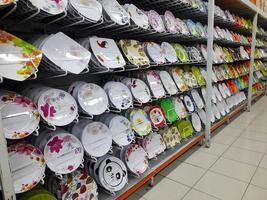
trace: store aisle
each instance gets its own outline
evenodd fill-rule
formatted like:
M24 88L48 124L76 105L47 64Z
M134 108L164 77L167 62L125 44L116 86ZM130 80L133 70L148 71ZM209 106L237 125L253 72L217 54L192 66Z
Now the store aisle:
M197 146L185 154L173 163L170 166L155 177L155 184L152 189L147 185L143 187L128 199L131 200L216 200L267 200L267 105L267 97L263 97L254 105L251 113L245 112L240 115L228 125L223 127L212 139L212 146L208 149Z

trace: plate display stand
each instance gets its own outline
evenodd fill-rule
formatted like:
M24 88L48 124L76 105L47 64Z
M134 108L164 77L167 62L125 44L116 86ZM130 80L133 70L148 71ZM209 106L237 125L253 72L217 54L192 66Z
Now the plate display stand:
M134 39L142 42L146 41L182 43L185 44L208 43L207 55L212 55L212 47L214 43L218 44L225 47L251 47L252 51L250 58L242 60L235 60L229 63L238 63L241 61L246 61L250 62L249 79L249 86L240 91L246 90L248 94L248 98L241 103L232 107L230 112L218 119L212 125L210 121L210 114L206 115L208 124L204 130L195 133L189 137L182 139L180 143L154 158L149 161L149 166L145 173L138 175L129 172L128 182L124 188L117 192L110 191L103 188L99 189L99 200L123 200L127 198L131 195L143 185L151 180L171 163L195 145L205 140L210 146L209 139L216 129L227 123L245 109L251 110L251 104L264 95L264 91L260 91L255 94L252 93L252 87L258 82L253 82L253 72L254 60L263 60L266 58L254 58L254 48L267 48L264 46L256 45L256 38L262 38L266 39L267 35L255 32L257 23L267 29L267 15L260 10L253 4L247 1L241 0L237 0L236 6L231 6L231 0L223 0L215 2L224 9L228 9L233 13L253 20L253 29L247 29L221 17L214 12L214 0L208 0L208 9L203 11L181 0L142 0L138 1L130 0L119 0L119 4L132 3L145 10L153 9L161 14L168 9L177 17L186 18L191 18L197 22L201 22L208 25L208 37L197 37L192 35L174 34L167 32L158 33L150 27L147 29L139 28L131 19L128 24L120 25L116 23L103 11L103 17L97 22L91 21L82 16L77 12L72 9L68 9L57 15L51 15L37 8L30 3L30 0L21 0L6 6L0 7L0 24L3 29L11 32L34 35L48 33L54 33L61 31L75 38L81 38L95 35L115 39ZM27 84L37 84L44 83L48 85L61 88L65 90L71 81L78 80L83 80L101 83L102 80L107 80L110 74L119 74L124 73L135 77L137 71L144 72L148 69L163 70L167 70L171 67L187 65L207 68L207 103L204 107L207 113L211 113L211 99L212 93L210 89L213 86L223 81L212 83L212 65L216 66L227 62L215 63L211 60L195 60L191 58L185 63L178 61L173 63L167 62L163 64L157 64L152 62L148 65L144 66L136 66L127 61L125 66L118 68L110 69L101 65L96 58L92 58L87 68L78 75L72 74L57 67L47 59L43 58L40 68L38 70L38 76L33 76L26 81ZM16 196L14 190L10 167L8 159L7 144L4 134L0 134L0 180L2 184L2 193L5 200L15 200ZM213 24L236 32L248 36L252 36L252 40L251 44L235 42L229 40L213 38ZM4 86L10 88L19 86L19 84L0 77L0 83ZM82 114L75 119L73 123L78 123L78 118L91 120L98 117L91 115ZM185 92L179 92L174 95L165 94L161 99L182 94L189 94L192 89L200 88L200 86L190 88ZM105 111L107 112L124 114L124 111L111 106ZM114 149L110 148L108 154L114 154L114 151L123 149L123 147L114 145ZM48 124L41 124L47 129L55 131L58 127ZM134 100L134 105L129 108L140 107L146 105ZM85 156L86 161L97 162L98 158ZM3 132L3 128L2 111L0 114L0 132ZM147 103L155 102L160 99L152 96L151 100ZM159 128L153 127L152 132L158 132ZM136 141L145 137L136 136ZM188 112L188 118L192 118L192 113ZM162 126L164 127L171 124L167 123ZM244 7L246 13L241 11ZM62 179L62 174L57 176ZM195 109L197 107L193 101Z

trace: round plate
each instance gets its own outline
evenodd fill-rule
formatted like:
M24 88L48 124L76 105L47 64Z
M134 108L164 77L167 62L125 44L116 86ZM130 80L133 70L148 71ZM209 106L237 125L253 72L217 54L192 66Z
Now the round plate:
M52 89L52 88L42 93L38 101L38 110L43 120L50 124L57 126L64 126L70 124L77 116L78 111L77 109L77 105L75 99L68 93L62 90L56 89Z
M124 163L119 159L113 156L108 156L102 161L98 169L99 180L102 186L107 190L113 192L119 191L120 190L127 184L128 180L128 176L126 167Z
M223 87L222 84L218 84L218 87L221 94L224 99L227 97L227 96Z
M177 86L181 92L183 92L187 90L188 90L188 88L183 77L183 70L180 68L174 68L173 70L172 68L171 74L172 72L172 76Z
M126 9L134 23L138 26L144 29L148 29L149 27L149 23L147 15L141 10L138 8L133 4L126 4Z
M149 113L150 120L154 127L160 127L164 125L166 125L166 121L165 117L164 112L161 107L156 105L157 106L149 106L149 108L147 109L149 109L148 113Z
M147 153L148 157L148 159L151 159L156 157L165 151L166 147L164 142L160 134L154 133L153 133L148 136L147 136L141 140L141 144L144 149Z
M163 54L165 58L168 62L173 63L177 62L178 60L175 49L173 47L170 43L166 42L162 42L161 45L162 54Z
M201 123L200 117L195 113L192 113L191 117L191 121L194 128L196 132L200 132L202 128Z
M144 149L140 146L136 144L130 144L127 148L124 156L127 167L131 172L137 175L141 175L142 174L147 170L148 166L148 159L147 154Z
M120 25L124 25L129 23L130 21L130 16L119 3L115 0L101 0L101 3L108 16L109 16L111 20Z
M183 103L180 99L179 97L173 97L171 98L175 108L176 113L179 118L179 119L183 119L183 118L187 117L187 112Z
M41 152L39 149L29 144L22 144L18 143L20 144L14 144L9 146L8 149L9 163L11 171L13 181L14 189L16 194L28 191L34 187L43 179L45 171L46 166L43 154Z
M201 110L198 110L198 114L203 124L206 125L206 113L203 109L199 109Z
M46 0L42 1L36 0L29 0L34 6L43 11L52 15L56 15L61 13L65 11L67 9L68 1L66 0Z
M146 78L152 92L154 97L157 98L161 98L165 96L166 95L165 92L164 88L160 79L160 77L156 70L152 70L147 72L146 73Z
M149 42L147 43L146 44L146 50L148 54L148 55L151 59L151 60L157 64L164 64L166 62L161 48L159 44L153 42Z
M82 144L81 143L78 138L77 139L74 135L67 133L60 133L54 135L50 138L45 146L44 151L44 157L48 167L52 171L58 174L66 174L70 173L74 171L82 164L83 160L84 153Z
M132 128L139 136L143 136L147 135L151 132L152 128L151 123L149 120L148 116L147 116L146 112L141 109L132 109L132 110L128 112L130 112L129 117L129 119L131 123Z
M217 120L218 118L218 121L221 117L220 111L218 109L215 104L214 105L213 103L211 108L213 113Z
M217 86L214 85L213 87L213 91L219 102L220 101L222 100L222 96L217 87Z
M194 112L195 108L193 102L190 97L189 95L184 95L183 97L183 101L185 106L189 112Z
M6 91L0 91L0 101L2 116L2 121L4 134L7 139L21 139L26 137L33 133L33 132L39 128L40 115L35 104L29 99L25 97L12 92Z
M147 13L149 21L149 22L152 28L157 32L161 33L165 31L165 29L163 21L161 17L156 11L152 10L151 10Z
M195 89L194 88L191 92L191 95L198 108L198 109L202 109L204 107L204 103L199 94L197 90Z
M99 115L105 112L107 109L109 105L107 94L105 92L101 87L95 84L91 83L86 83L80 87L79 88L77 96L77 101L78 99L79 104L83 110L87 113L91 115Z
M165 143L167 149L169 149L175 147L178 143L179 145L181 137L179 132L176 126L170 126L172 127L167 127L164 129L163 129L160 131L163 139Z
M112 138L115 143L120 146L125 146L130 144L134 139L134 134L132 130L130 121L126 118L122 116L118 115L117 115L111 119L109 123L109 128L112 134Z
M176 19L172 12L168 10L166 11L165 11L164 15L164 19L165 25L168 31L173 34L176 34L178 31L176 27Z
M162 82L165 88L168 93L168 94L173 95L177 93L178 93L178 89L177 89L176 85L170 75L167 71L159 71L159 75Z
M226 114L225 108L224 107L222 103L223 102L217 102L217 104L216 105L222 116L225 116Z
M127 86L119 82L109 81L111 82L107 82L104 86L104 89L108 95L109 97L109 99L116 109L126 109L130 108L133 104L132 94L131 93Z

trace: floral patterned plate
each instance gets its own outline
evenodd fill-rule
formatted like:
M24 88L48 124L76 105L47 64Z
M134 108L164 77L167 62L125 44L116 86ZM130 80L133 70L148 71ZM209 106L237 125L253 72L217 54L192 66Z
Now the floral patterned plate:
M165 96L166 94L162 83L160 79L160 77L157 71L153 70L151 70L146 72L146 78L151 90L154 97L157 98L161 98Z
M78 138L77 139L74 135L67 133L57 133L50 138L45 146L44 151L44 157L46 162L49 169L57 174L66 174L70 173L74 171L82 164L83 160L84 153L82 144L81 143Z
M162 53L167 61L171 63L174 63L178 61L178 56L177 58L176 52L172 45L170 43L166 42L162 42L161 45Z
M204 103L199 94L197 90L195 89L194 88L191 92L191 95L195 103L198 108L199 109L205 108L204 107Z
M151 59L151 60L157 64L164 64L166 62L165 57L163 54L162 50L159 44L152 42L149 42L145 43L146 50L148 55Z
M129 170L130 171L135 174L138 175L140 175L144 173L147 169L149 165L148 160L148 156L145 150L140 146L136 144L129 144L131 145L127 146L124 156L126 165Z
M19 143L8 146L8 150L9 162L12 176L13 180L14 188L16 194L25 192L31 189L37 185L45 176L45 171L46 165L43 154L42 153L39 149L29 144L25 144Z
M145 82L140 79L130 78L124 78L121 82L128 86L128 89L129 87L131 91L133 96L137 102L142 103L147 103L151 100L151 96L149 88L146 84Z
M175 111L179 119L182 119L187 117L187 112L185 107L183 103L179 97L172 97L171 99L174 105Z
M165 25L167 29L170 33L175 34L178 32L176 25L176 19L172 12L168 10L166 11L165 11L164 15L164 19Z
M91 58L91 54L88 50L83 47L78 43L70 38L66 35L61 32L59 32L51 36L45 41L44 42L41 48L41 49L46 57L55 64L63 70L66 71L76 74L80 73L88 67L89 62Z
M103 187L108 191L115 192L120 190L127 184L128 180L128 176L127 169L124 163L119 159L113 156L107 156L101 163L98 168L97 171L99 181L102 186Z
M2 121L4 134L7 139L20 139L24 138L28 136L34 132L38 132L39 127L40 115L37 109L36 104L26 97L17 94L13 92L5 91L0 91L0 101L2 116Z
M107 82L104 86L104 89L108 95L110 101L115 108L124 110L129 108L132 107L133 103L132 95L130 91L127 86L119 82L109 81L111 82Z
M90 199L92 200L96 200L98 195L97 189L97 185L93 178L88 175L85 171L81 170L76 170L70 174L64 175L62 180L57 179L58 181L57 186L54 186L58 188L57 193L57 198L60 199L65 199L65 200L69 199L86 200Z
M24 81L32 75L37 73L37 69L41 61L42 56L42 52L38 49L30 44L11 34L4 31L0 30L0 66L1 64L0 72L0 76L10 79L20 81ZM8 57L13 59L7 59Z
M108 152L111 148L112 144L112 135L111 131L104 123L98 122L93 122L89 120L82 119L78 123L74 125L71 132L79 138L82 143L82 144L87 155L95 157L99 157L103 156L108 153Z
M151 135L144 137L146 138L141 139L140 143L141 145L147 153L148 157L148 159L151 159L156 157L165 151L166 147L165 143L160 134L154 133L149 134Z
M95 22L99 21L102 17L102 5L96 0L69 0L70 5L76 10L83 16L88 19Z
M128 111L127 112L128 116L131 123L132 129L140 136L145 136L149 134L152 130L152 126L147 114L144 110L140 109L133 109Z
M50 88L41 94L38 100L38 110L43 120L47 123L51 125L60 126L64 126L69 124L77 118L78 112L77 104L74 98L68 93L62 90Z
M171 71L172 76L177 86L181 92L183 92L187 90L188 90L188 88L184 79L183 74L183 69L179 68L173 68Z
M181 139L180 134L176 126L172 126L170 127L166 127L166 128L161 130L160 132L165 143L167 149L168 149L172 148L178 144L179 144Z
M133 40L120 40L119 43L122 50L124 54L127 58L131 64L138 66L143 66L151 64L148 58L145 53L144 49L139 41Z
M159 75L162 82L164 86L164 87L168 93L168 94L173 95L178 93L178 90L176 85L169 73L166 71L159 71Z
M36 0L29 0L33 5L39 9L52 15L56 15L61 13L65 11L67 8L68 4L68 0L42 0L44 1Z
M185 48L181 45L177 43L171 45L173 46L180 61L184 63L189 61L189 57L188 53Z
M187 35L189 35L190 34L187 26L185 22L182 20L178 18L176 18L176 27L178 31L179 29L180 34Z
M157 128L162 126L166 125L166 121L164 112L160 106L157 105L153 106L149 105L145 107L144 106L144 110L146 110L149 116L151 122L153 126Z
M133 4L125 4L124 6L129 14L134 23L138 26L144 29L148 29L149 27L149 23L147 15L141 10L138 8Z
M192 73L193 72L184 72L183 75L184 79L186 83L189 88L193 88L198 86L197 80L196 79Z
M120 4L115 0L102 0L100 1L105 11L111 19L113 21L120 25L124 25L129 23L130 21L130 16Z
M118 47L113 39L101 38L96 37L92 37L88 40L90 41L90 46L94 55L100 63L100 64L109 69L121 68L122 67L126 64L120 51Z
M152 10L151 10L147 13L149 21L149 22L151 26L155 31L160 33L165 32L164 22L163 21L161 17L156 11Z

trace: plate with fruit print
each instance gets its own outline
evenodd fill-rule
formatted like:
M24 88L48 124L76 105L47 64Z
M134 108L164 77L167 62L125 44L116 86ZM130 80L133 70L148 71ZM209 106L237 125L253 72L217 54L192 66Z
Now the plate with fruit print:
M77 139L74 135L67 133L57 133L52 136L48 141L44 148L44 157L46 162L49 169L57 174L68 174L74 171L82 164L83 160L84 152L83 147L81 143L78 138Z
M90 46L94 55L99 62L100 64L109 69L113 69L120 68L124 67L126 63L118 47L113 39L102 38L96 37L92 37L88 40L90 41Z
M3 130L4 134L7 139L21 139L26 137L35 132L38 133L40 117L36 104L26 97L20 95L13 92L7 91L0 91L0 101L2 116L2 120Z
M46 163L44 159L44 157L42 153L39 149L35 147L30 144L24 143L17 143L19 144L15 144L8 146L8 154L10 167L13 180L14 189L16 194L22 193L32 189L34 187L45 177L45 173Z
M38 67L41 61L42 57L42 52L38 49L30 44L11 34L4 31L0 30L0 66L1 64L0 72L0 76L13 80L19 81L23 81L33 75L36 75ZM7 57L13 58L8 60Z

